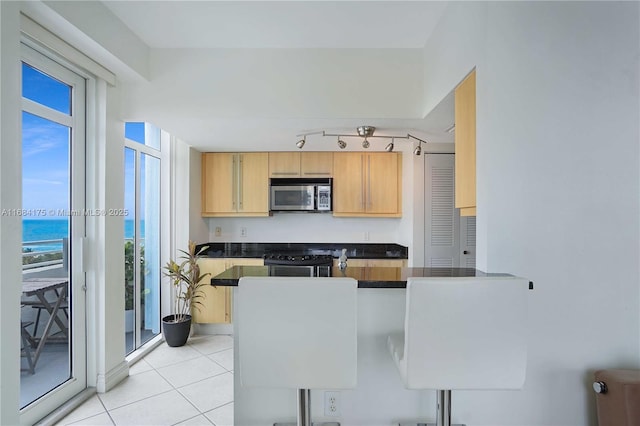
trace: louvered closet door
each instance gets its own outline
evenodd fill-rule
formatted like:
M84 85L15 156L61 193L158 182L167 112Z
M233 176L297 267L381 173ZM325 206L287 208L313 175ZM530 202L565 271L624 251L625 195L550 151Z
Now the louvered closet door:
M459 210L455 208L455 197L454 193L455 183L455 167L454 154L426 154L425 159L425 267L466 267L475 268L475 217L460 217Z
M425 267L457 267L460 261L459 224L459 215L454 206L454 154L426 154L425 160Z

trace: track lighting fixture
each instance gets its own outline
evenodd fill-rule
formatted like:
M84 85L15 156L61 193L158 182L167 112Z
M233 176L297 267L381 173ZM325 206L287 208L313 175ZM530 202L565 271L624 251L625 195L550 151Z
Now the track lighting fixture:
M394 148L394 138L392 138L391 142L385 147L385 151L390 152L392 152Z
M356 128L358 134L334 134L328 133L324 130L308 132L297 135L299 137L303 137L296 144L297 147L302 149L306 142L306 136L313 135L320 135L324 137L337 137L337 144L340 149L345 149L348 143L343 140L344 137L359 137L363 138L362 143L362 147L366 149L370 147L371 144L369 140L371 138L378 138L391 139L391 142L386 145L385 151L392 152L395 147L395 139L413 139L417 140L419 144L415 148L413 152L416 155L421 155L422 149L421 144L427 142L419 138L407 133L406 135L374 135L376 128L372 126L360 126Z

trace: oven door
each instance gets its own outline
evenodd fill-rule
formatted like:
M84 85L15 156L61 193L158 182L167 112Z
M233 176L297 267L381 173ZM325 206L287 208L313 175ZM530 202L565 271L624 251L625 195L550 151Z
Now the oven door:
M292 277L331 277L331 266L302 266L280 265L269 265L269 276Z
M288 277L314 277L316 271L314 266L307 266L273 265L269 265L269 276Z
M288 185L286 186L271 186L270 201L270 206L272 211L313 211L315 208L315 204L314 200L315 196L315 185Z

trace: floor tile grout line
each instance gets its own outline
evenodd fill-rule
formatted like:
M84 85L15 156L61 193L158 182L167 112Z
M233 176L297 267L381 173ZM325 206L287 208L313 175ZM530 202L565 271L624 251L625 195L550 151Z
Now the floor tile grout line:
M204 415L205 412L204 412L198 408L195 404L191 402L190 398L182 393L180 390L181 389L176 389L181 395L191 403L200 413ZM234 399L232 399L232 400L228 402L212 408L209 410L207 410L207 412L210 411L217 409L232 402L234 402ZM227 373L222 373L225 374Z

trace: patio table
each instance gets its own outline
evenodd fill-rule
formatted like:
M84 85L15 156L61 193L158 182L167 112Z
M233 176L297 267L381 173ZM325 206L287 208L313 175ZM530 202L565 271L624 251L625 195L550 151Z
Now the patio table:
M40 304L44 307L49 314L48 320L41 336L38 340L34 335L32 340L37 341L37 345L33 354L32 364L34 369L45 343L51 336L51 332L54 321L58 326L66 339L68 339L68 327L58 315L61 306L66 299L68 291L68 278L29 278L23 279L22 286L22 291L25 296L35 296ZM56 295L55 299L51 301L46 298L47 292L50 292Z

